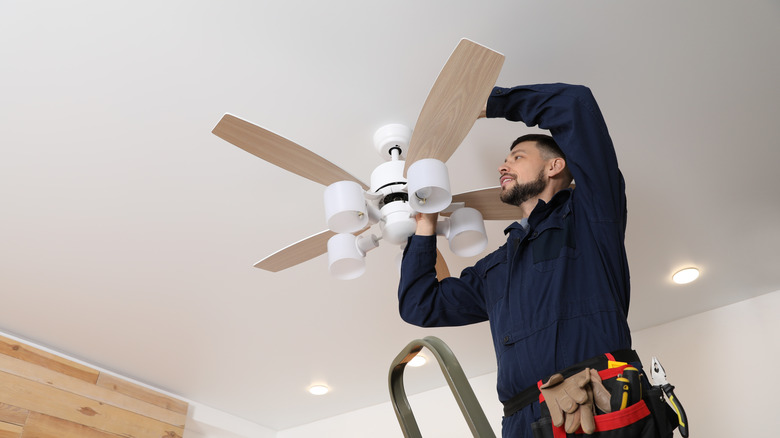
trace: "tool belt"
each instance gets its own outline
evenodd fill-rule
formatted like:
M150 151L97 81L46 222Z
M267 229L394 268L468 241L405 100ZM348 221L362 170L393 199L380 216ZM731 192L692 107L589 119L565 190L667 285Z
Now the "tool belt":
M631 392L617 399L617 405L613 404L611 413L595 412L596 432L588 437L613 438L672 438L676 417L674 412L665 401L660 387L650 385L646 378L629 363L640 364L640 359L634 350L620 350L611 353L603 354L576 364L557 373L567 378L576 374L586 368L597 369L603 383L608 390L624 388L622 381L628 383L626 377L633 371ZM510 416L538 400L542 414L540 419L531 425L534 438L550 438L583 437L581 428L577 433L567 434L562 427L554 427L546 404L539 388L550 376L546 377L523 391L504 403L504 415Z
M601 355L591 358L571 366L560 372L564 378L568 378L586 368L592 368L598 370L608 369L610 361L617 362L640 362L639 358L635 351L631 350L619 350L614 352ZM508 417L519 411L529 405L538 400L540 394L539 385L535 384L528 387L504 403L504 416ZM547 381L550 376L546 376L540 381Z

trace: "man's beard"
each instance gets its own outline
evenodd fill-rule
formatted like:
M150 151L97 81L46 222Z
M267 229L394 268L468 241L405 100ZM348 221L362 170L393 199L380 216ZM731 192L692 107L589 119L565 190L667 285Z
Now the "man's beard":
M537 179L533 181L521 184L516 182L509 190L502 191L500 197L501 201L510 205L519 206L530 199L537 196L543 192L546 186L547 182L544 176L544 171L541 171Z

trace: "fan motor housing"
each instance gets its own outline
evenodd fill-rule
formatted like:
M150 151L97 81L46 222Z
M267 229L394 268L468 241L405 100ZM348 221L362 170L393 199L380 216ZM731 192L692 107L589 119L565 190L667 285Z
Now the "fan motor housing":
M371 175L370 192L379 195L386 196L392 193L401 192L405 192L407 180L403 175L404 166L405 162L401 160L393 160L381 164L375 168Z

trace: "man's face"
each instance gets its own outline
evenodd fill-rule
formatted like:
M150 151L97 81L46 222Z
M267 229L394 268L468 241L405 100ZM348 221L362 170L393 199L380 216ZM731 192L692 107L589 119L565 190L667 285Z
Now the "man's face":
M515 146L499 168L501 189L501 200L506 203L518 206L528 200L541 194L547 185L544 169L547 161L543 158L534 141L520 142Z

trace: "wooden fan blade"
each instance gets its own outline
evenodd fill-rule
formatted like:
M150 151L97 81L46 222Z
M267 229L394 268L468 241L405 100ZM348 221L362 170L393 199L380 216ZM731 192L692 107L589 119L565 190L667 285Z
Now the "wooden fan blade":
M314 258L327 252L327 241L337 233L327 230L311 236L286 247L264 258L255 264L254 267L266 270L272 272L277 272L283 270Z
M225 114L212 131L217 136L264 160L291 172L326 186L338 181L347 180L358 182L366 191L368 186L336 165L303 147L281 136L230 114Z
M462 39L446 63L434 84L419 115L407 152L404 174L412 163L421 158L435 158L443 162L447 160L462 142L477 119L487 100L497 79L504 61L503 55L466 39Z
M283 270L314 258L327 252L327 241L337 233L327 230L325 230L288 246L264 258L255 264L254 267L266 270L272 272L277 272ZM367 230L370 226L354 233L356 236Z
M441 252L437 248L437 255L435 267L437 275L437 279L441 282L443 279L451 276L446 262Z
M466 207L470 207L480 211L485 220L521 220L521 212L519 208L505 203L500 200L501 186L496 186L453 195L452 203L464 203ZM451 212L446 213L442 211L442 215L448 216ZM570 186L571 189L576 188L573 182Z
M520 220L522 215L521 211L518 207L507 204L500 200L501 187L497 186L453 195L452 203L460 202L464 203L466 207L470 207L480 211L484 220Z

